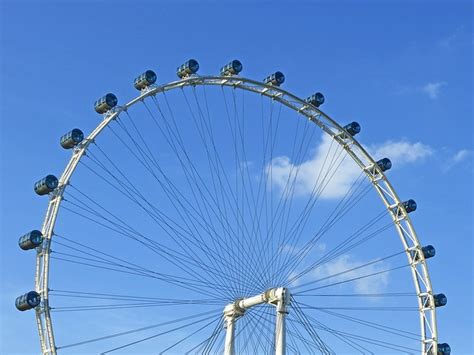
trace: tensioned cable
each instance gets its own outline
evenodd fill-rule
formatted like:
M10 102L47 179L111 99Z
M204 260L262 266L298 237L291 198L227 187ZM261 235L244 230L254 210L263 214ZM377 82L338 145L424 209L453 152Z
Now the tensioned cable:
M215 314L216 312L220 314L219 310L213 310L204 312L193 315L180 318L169 321L163 322L148 326L134 329L112 334L110 335L95 338L83 341L62 346L58 346L57 349L62 349L74 347L91 343L109 339L131 334L147 330L153 329L158 327L172 324L177 323L188 320L197 318L211 314Z

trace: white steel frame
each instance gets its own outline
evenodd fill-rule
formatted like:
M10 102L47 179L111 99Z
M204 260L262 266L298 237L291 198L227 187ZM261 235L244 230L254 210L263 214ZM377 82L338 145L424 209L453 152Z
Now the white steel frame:
M55 355L57 351L51 318L49 303L49 272L51 240L54 234L54 228L65 189L81 158L86 152L88 147L110 122L116 118L119 114L149 96L156 95L164 92L189 86L205 85L210 86L225 86L248 91L268 97L292 109L314 123L333 138L348 154L364 172L375 188L390 214L404 248L411 270L414 284L418 298L419 315L421 332L421 354L426 355L437 354L437 344L438 340L436 314L432 288L427 266L418 238L408 214L403 207L400 199L385 175L365 149L339 124L316 107L291 93L277 86L268 85L257 81L236 76L200 76L195 75L159 86L152 86L143 90L140 95L124 105L113 109L103 115L103 119L87 138L74 149L72 156L60 178L58 188L50 194L50 199L42 227L44 239L43 245L37 249L36 263L35 290L40 294L42 299L41 303L36 309L36 317L42 353L46 355Z
M275 331L275 355L286 355L286 329L285 318L288 313L287 307L290 302L291 294L287 288L274 288L266 291L261 294L248 298L238 300L233 303L228 304L224 309L224 314L226 333L224 348L224 355L235 355L234 335L235 335L236 320L244 315L245 312L252 307L265 303L275 305L277 310L276 314Z

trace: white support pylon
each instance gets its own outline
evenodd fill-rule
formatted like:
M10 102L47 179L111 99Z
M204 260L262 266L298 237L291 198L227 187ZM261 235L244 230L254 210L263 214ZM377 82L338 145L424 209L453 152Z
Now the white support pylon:
M291 296L289 290L286 288L274 288L268 290L261 294L248 298L238 300L233 303L227 305L224 309L224 317L226 330L226 334L224 351L224 355L235 355L235 344L234 340L235 336L235 330L236 320L242 316L243 316L246 310L254 306L265 303L275 305L277 309L275 335L275 355L286 355L286 327L285 318L288 313L287 306L289 305Z

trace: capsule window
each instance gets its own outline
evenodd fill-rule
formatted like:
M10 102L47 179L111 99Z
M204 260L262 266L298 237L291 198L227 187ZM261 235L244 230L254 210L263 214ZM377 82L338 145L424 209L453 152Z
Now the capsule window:
M21 311L25 311L36 307L40 304L41 300L41 296L36 292L35 291L31 291L27 293L16 298L15 303L16 308Z
M147 70L147 71L138 76L134 81L134 85L137 90L141 90L155 83L157 79L156 73L151 70Z
M34 188L35 192L39 195L43 195L47 194L51 192L58 187L58 179L53 175L49 175L44 178L40 180L35 183Z
M352 122L343 127L351 136L355 136L356 134L360 133L361 129L360 124L356 122Z
M376 162L376 163L379 167L382 172L389 170L392 166L392 165L391 161L387 158L384 158Z
M221 68L220 72L222 76L230 76L239 74L242 71L243 67L241 62L237 60L233 60L233 61L229 63Z
M60 144L64 149L68 149L72 148L84 140L84 136L83 132L79 129L76 128L71 131L67 133L60 138Z
M186 62L178 67L177 70L177 74L179 78L185 78L190 75L194 74L198 71L199 67L199 63L194 59L191 59Z
M436 355L450 355L451 353L451 349L449 345L450 344L444 343L440 343L442 344L438 344L438 354Z
M427 245L429 246L422 247L422 252L425 259L427 259L435 256L436 252L435 248L431 245Z
M104 96L96 101L94 105L95 107L96 112L101 114L105 113L113 108L117 105L118 101L117 97L113 94L109 93Z
M325 102L325 98L323 94L319 92L316 93L305 99L305 101L317 107L318 107L321 105Z
M413 212L417 209L417 205L415 201L412 199L402 202L402 204L406 212L409 213Z
M41 245L41 244L43 240L43 236L41 232L37 230L34 230L20 237L18 242L21 249L24 250L28 250L33 249Z
M264 79L264 83L268 85L280 86L285 81L285 77L284 74L278 71L270 75Z

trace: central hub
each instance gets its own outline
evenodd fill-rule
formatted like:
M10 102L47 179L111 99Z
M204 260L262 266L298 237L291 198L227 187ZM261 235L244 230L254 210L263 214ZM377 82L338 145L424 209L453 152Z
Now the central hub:
M265 303L274 305L278 308L285 308L290 302L291 294L287 288L279 287L281 288L273 288L266 291L261 294L252 297L239 299L234 302L227 305L224 309L224 316L226 317L237 318L243 315L247 309L257 305Z
M275 333L276 354L281 355L285 354L286 345L285 344L286 335L285 328L285 316L288 314L287 307L290 303L291 295L288 289L283 287L278 288L273 288L266 291L261 294L252 297L239 299L234 302L227 305L224 309L224 316L226 332L225 349L224 355L234 355L234 344L235 322L237 319L244 315L246 310L254 306L265 303L274 305L277 309L277 317Z

